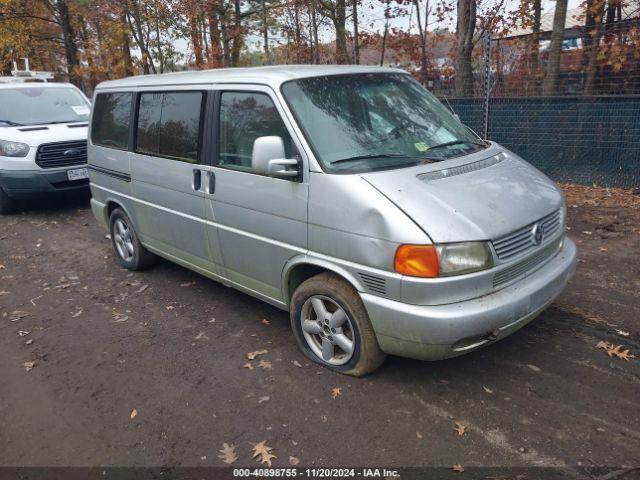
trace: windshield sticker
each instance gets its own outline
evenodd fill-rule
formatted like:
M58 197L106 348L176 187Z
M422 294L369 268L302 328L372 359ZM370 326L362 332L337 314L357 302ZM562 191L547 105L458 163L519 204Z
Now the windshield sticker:
M89 115L90 111L89 107L82 105L78 106L73 106L71 107L77 115Z
M415 148L420 152L424 152L428 150L428 147L426 143L422 142L418 142L414 144Z

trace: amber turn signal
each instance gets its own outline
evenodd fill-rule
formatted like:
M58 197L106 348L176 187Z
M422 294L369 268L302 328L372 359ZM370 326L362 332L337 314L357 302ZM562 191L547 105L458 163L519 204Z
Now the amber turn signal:
M395 255L394 266L396 272L409 276L433 278L438 276L439 272L439 264L437 252L435 247L431 245L401 245L397 250Z

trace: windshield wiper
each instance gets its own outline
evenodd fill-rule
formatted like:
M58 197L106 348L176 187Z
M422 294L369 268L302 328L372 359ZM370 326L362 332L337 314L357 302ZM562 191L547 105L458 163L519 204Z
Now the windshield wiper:
M369 154L367 155L360 155L336 160L330 163L332 165L345 162L361 160L372 159L380 159L399 158L412 160L427 161L440 161L444 159L432 157L423 157L406 155L398 154Z
M24 124L18 123L10 120L6 120L0 119L0 123L5 123L11 126L24 126Z
M472 144L474 145L486 147L486 143L482 142L472 141L458 140L454 140L456 141L452 141L439 144L427 148L427 150L431 150L450 146L462 144Z
M56 124L75 123L84 123L88 121L88 119L86 120L76 120L58 121L54 121L31 124L34 125L43 125Z

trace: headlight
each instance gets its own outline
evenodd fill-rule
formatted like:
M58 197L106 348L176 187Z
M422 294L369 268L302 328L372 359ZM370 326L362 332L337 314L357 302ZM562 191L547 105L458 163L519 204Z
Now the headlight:
M24 143L8 141L0 140L0 155L11 157L26 157L29 151L29 146Z
M494 265L491 252L488 242L463 242L437 245L401 245L396 252L394 266L396 272L410 276L429 278L465 274L490 268Z
M440 276L446 276L464 274L486 269L493 266L491 251L487 242L464 242L462 243L455 243L436 246L439 260L440 272Z

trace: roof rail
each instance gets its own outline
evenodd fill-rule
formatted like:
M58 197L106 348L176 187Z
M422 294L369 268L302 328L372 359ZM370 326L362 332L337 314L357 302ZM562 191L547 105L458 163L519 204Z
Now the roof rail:
M29 62L28 58L24 58L24 70L19 70L17 62L13 60L13 69L11 72L12 76L0 76L0 83L12 83L35 82L46 82L54 79L54 75L52 72L40 71L31 71L29 68Z

